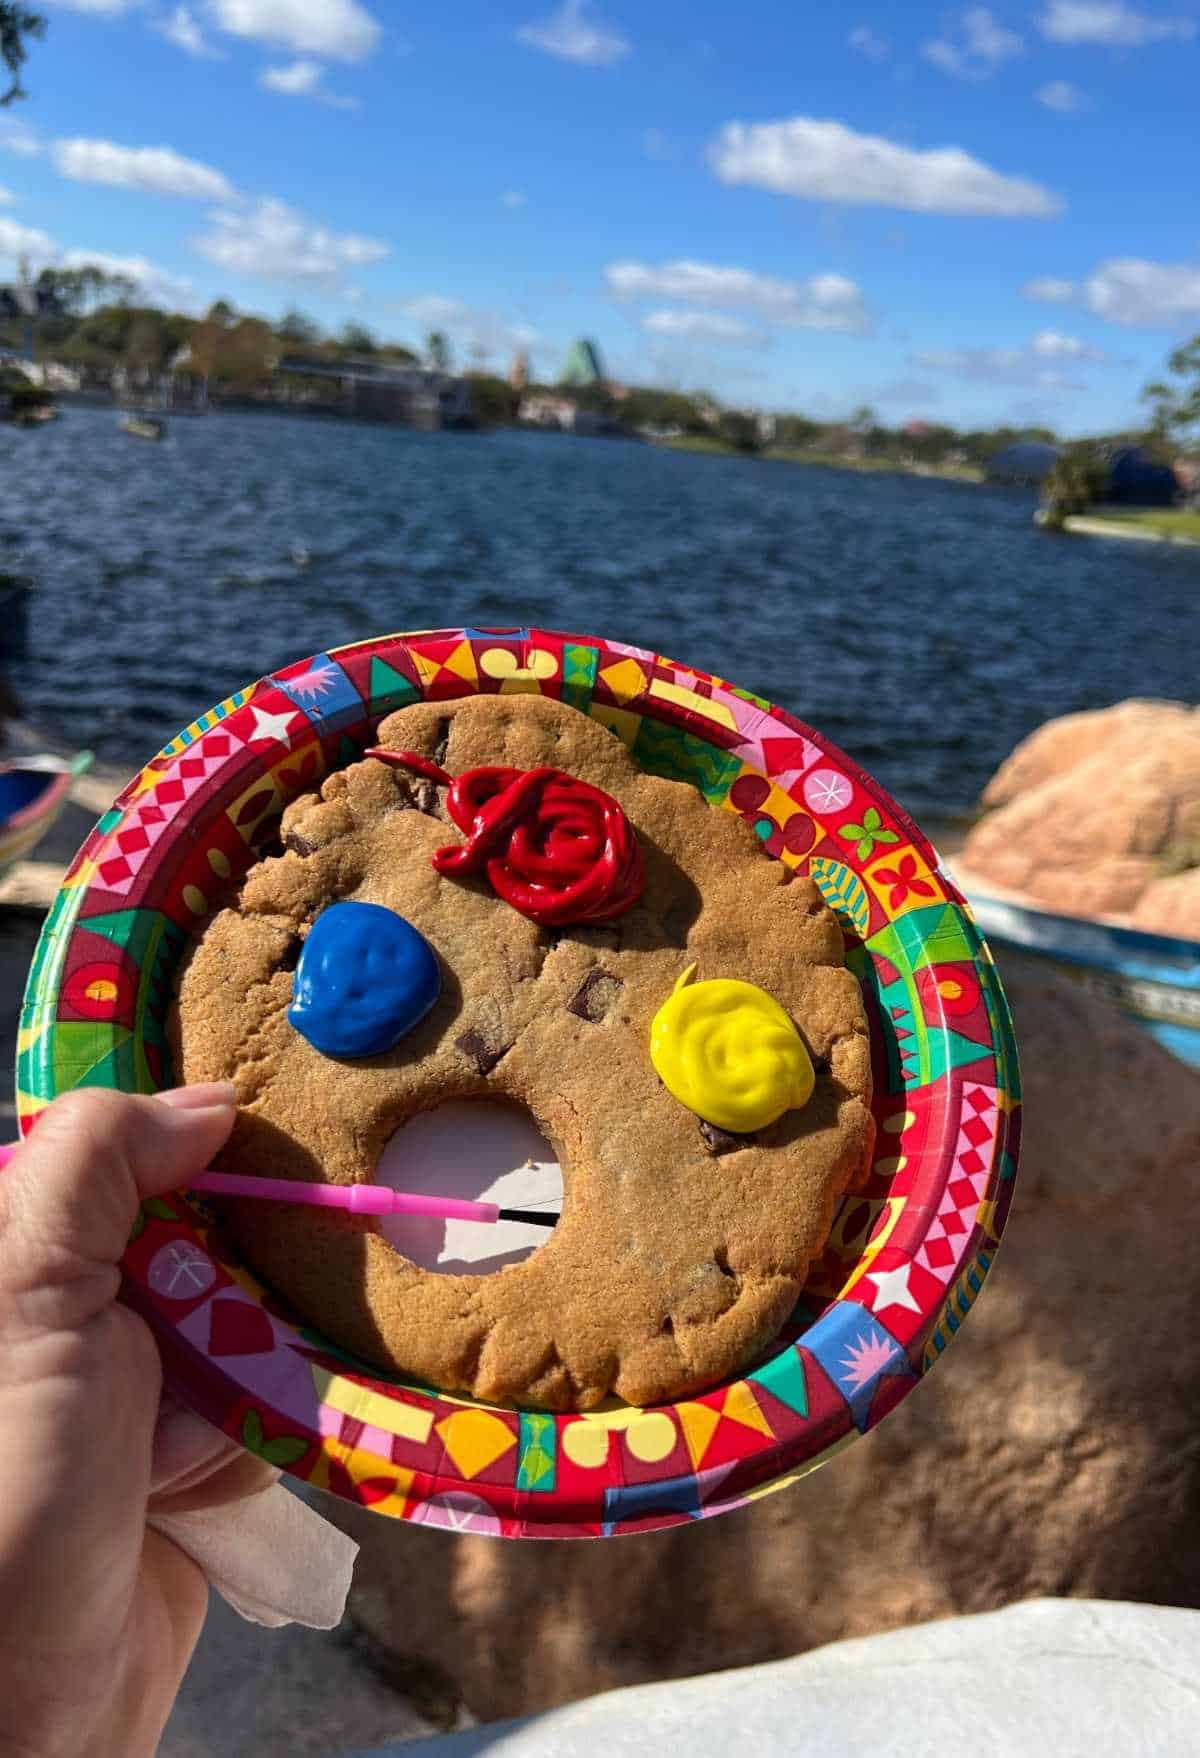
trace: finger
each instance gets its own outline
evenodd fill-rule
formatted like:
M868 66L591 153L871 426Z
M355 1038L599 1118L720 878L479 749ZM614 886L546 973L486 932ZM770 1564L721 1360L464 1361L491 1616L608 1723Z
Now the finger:
M0 1180L0 1317L8 1299L21 1299L24 1318L32 1318L31 1301L45 1324L81 1323L80 1302L96 1311L114 1295L120 1278L116 1269L143 1198L180 1188L218 1152L232 1128L236 1108L229 1102L203 1103L197 1107L85 1088L54 1102L39 1118L36 1128Z
M236 1085L230 1080L219 1080L162 1090L152 1095L157 1102L177 1110L196 1110L219 1104L234 1104L236 1100Z

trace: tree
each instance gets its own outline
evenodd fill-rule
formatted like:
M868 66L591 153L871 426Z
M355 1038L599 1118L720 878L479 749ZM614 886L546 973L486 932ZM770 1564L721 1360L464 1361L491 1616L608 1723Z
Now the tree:
M371 354L377 351L376 340L371 330L360 322L348 321L343 325L339 338L339 345L348 352L356 354Z
M42 38L47 24L43 16L12 0L0 0L0 57L8 71L10 82L8 89L0 94L0 107L27 96L20 79L20 71L27 57L27 39Z
M1150 404L1151 432L1155 438L1186 443L1194 429L1200 428L1200 334L1173 351L1168 358L1167 371L1178 384L1159 379L1147 385L1142 393L1143 400Z
M1097 447L1092 442L1082 441L1065 446L1042 486L1046 527L1053 530L1062 530L1065 517L1086 512L1087 508L1103 497L1108 479L1107 466Z
M316 322L300 310L293 308L285 313L277 327L277 333L282 339L295 346L311 347L318 346L322 340L322 331Z
M719 418L717 430L720 438L728 445L739 451L752 452L759 450L759 436L758 423L752 415L741 411L724 410Z
M111 274L93 264L84 264L74 268L62 269L48 267L41 269L35 284L39 294L45 296L45 303L65 316L77 317L96 307L104 295L116 303L129 302L136 290L135 282L127 276Z
M434 370L444 373L450 371L451 357L450 345L445 334L439 331L429 333L426 342L426 355Z
M206 315L206 321L222 327L228 327L236 319L236 312L233 306L223 298L213 303Z

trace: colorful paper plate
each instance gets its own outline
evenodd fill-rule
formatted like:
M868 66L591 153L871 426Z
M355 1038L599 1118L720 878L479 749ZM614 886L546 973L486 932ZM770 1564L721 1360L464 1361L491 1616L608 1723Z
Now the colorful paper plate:
M1007 1005L987 949L930 845L882 789L811 728L751 693L647 651L610 641L533 629L455 629L367 641L292 665L228 698L183 731L129 785L81 849L47 920L30 973L19 1038L18 1107L23 1131L54 1096L83 1083L144 1092L172 1082L164 1025L173 971L188 941L228 885L270 840L285 802L359 755L382 716L408 703L496 692L543 692L600 721L653 774L694 783L715 809L739 812L774 857L811 874L844 925L849 963L861 979L871 1022L878 1136L869 1186L841 1206L826 1252L783 1336L745 1377L677 1405L560 1416L494 1408L393 1380L331 1346L258 1283L184 1200L148 1202L126 1253L127 1297L156 1329L175 1391L222 1430L303 1480L398 1518L508 1537L602 1536L655 1528L721 1513L795 1480L884 1417L938 1360L981 1290L1007 1215L1015 1178L1019 1112L1017 1060Z

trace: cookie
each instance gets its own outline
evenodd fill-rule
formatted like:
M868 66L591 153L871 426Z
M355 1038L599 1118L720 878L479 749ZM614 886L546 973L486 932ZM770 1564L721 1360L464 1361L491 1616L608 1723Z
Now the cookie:
M769 858L738 817L712 808L692 786L642 774L620 741L595 721L547 698L503 695L408 707L382 723L379 745L424 754L454 776L483 765L559 769L614 797L635 829L645 889L617 918L584 926L541 927L497 896L484 873L439 873L433 856L463 840L437 783L370 757L336 773L283 814L283 853L253 866L233 903L213 918L185 962L171 1019L178 1074L185 1081L232 1077L240 1099L237 1126L219 1165L245 1172L346 1183L368 1181L387 1141L405 1120L446 1100L484 1096L526 1106L554 1147L563 1170L564 1215L532 1256L491 1275L441 1275L412 1265L364 1218L288 1205L224 1204L228 1226L252 1269L334 1342L385 1369L455 1392L542 1409L589 1409L612 1393L636 1405L673 1399L726 1379L761 1353L789 1314L844 1194L866 1176L872 1140L869 1049L861 992L845 966L840 928L812 883ZM649 1054L652 1025L689 965L700 982L728 978L766 990L797 1026L817 1076L807 1102L748 1132L699 1117L661 1081ZM394 910L429 941L441 969L441 995L392 1049L351 1059L326 1056L288 1020L302 944L323 910L346 900Z

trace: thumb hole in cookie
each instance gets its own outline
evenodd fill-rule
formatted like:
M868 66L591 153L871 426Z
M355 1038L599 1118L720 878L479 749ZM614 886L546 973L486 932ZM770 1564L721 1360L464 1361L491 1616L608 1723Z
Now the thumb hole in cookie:
M483 1099L452 1101L413 1118L389 1138L375 1169L373 1182L398 1189L495 1202L502 1206L560 1213L562 1204L562 1178L555 1152L528 1111L519 1105ZM489 1224L394 1215L379 1220L380 1234L411 1263L441 1274L489 1274L526 1258L552 1236L549 1228L509 1222Z

